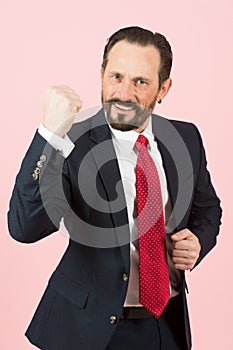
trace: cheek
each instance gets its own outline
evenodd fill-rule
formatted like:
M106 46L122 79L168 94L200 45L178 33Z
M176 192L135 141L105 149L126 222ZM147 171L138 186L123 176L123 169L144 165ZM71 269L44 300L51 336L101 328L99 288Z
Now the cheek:
M111 97L114 93L114 86L112 86L112 84L107 83L109 82L103 81L102 84L102 89L103 95L107 98Z
M154 100L155 96L155 92L149 91L148 90L146 91L140 90L142 91L138 91L136 95L138 99L141 103L141 104L146 105L148 105Z
M145 93L144 91L143 97L144 101L148 104L152 104L150 103L153 102L155 100L156 100L158 93L158 89L156 88L152 88L148 89Z

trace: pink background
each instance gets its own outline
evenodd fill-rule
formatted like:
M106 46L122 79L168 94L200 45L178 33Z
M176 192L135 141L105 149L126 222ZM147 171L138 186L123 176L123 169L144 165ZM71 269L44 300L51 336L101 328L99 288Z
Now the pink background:
M6 350L25 350L34 349L24 336L24 332L34 312L52 271L55 267L67 245L67 239L59 233L35 244L24 245L12 240L8 234L6 222L6 214L15 176L34 132L40 122L44 92L48 85L59 84L67 84L76 89L83 101L84 108L100 105L100 63L105 42L112 32L123 26L138 25L164 33L172 44L175 57L172 73L173 87L163 104L156 109L158 113L178 119L191 121L197 124L203 136L213 181L223 204L224 212L223 223L217 249L214 249L198 268L188 275L190 293L188 297L190 308L194 350L208 350L233 349L233 332L232 327L233 307L232 303L233 287L231 252L233 244L231 220L232 212L232 188L230 184L233 177L231 144L232 124L232 98L233 60L232 41L233 5L232 0L211 1L205 0L188 0L166 1L146 0L142 2L119 0L115 2L103 0L99 2L70 0L61 1L49 0L34 1L30 0L0 0L0 40L1 138L1 224L0 265L1 295L0 348Z

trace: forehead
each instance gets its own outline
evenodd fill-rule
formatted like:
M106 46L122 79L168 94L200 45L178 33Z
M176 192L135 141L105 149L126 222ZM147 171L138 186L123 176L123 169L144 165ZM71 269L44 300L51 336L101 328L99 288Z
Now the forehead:
M150 76L155 74L159 72L160 62L160 54L157 48L151 45L145 46L145 47L138 44L129 43L128 41L122 40L114 45L110 51L108 57L108 62L106 68L107 71L117 71L135 76L135 75L144 76Z

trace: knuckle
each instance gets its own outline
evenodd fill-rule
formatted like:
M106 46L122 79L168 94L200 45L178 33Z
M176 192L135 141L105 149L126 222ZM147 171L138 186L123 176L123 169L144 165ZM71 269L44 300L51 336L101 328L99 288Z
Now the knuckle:
M54 91L54 87L52 86L48 86L45 92L47 94L45 95L49 95Z
M57 92L61 90L60 86L54 85L56 86L53 86L51 87L52 91Z
M197 256L197 254L194 250L191 255L191 256L194 260Z

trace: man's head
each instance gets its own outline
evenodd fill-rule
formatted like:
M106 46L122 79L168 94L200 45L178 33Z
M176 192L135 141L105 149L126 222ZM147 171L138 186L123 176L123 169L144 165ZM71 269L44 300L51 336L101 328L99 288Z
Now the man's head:
M130 27L123 28L114 33L109 39L104 49L103 59L102 64L103 70L107 66L109 54L114 45L118 42L124 40L132 44L137 44L143 47L150 45L155 47L159 52L160 56L159 79L159 88L161 88L163 82L169 78L172 65L173 56L170 44L167 40L162 34L158 33L154 33L146 29L139 27L134 26Z
M164 98L171 85L171 79L169 78L172 62L172 53L171 48L165 37L158 33L154 34L148 30L138 27L129 27L121 29L112 35L105 46L102 65L102 101L107 112L108 118L111 124L115 127L122 130L129 130L134 129L138 131L144 128L145 124L155 105L156 101Z

